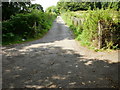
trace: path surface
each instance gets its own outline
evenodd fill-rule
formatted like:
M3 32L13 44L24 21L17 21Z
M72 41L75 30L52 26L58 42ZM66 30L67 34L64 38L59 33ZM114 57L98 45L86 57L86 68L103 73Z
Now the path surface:
M42 38L42 39L23 44L15 46L9 47L3 47L3 59L2 57L3 63L3 88L55 88L85 88L110 87L115 88L113 87L118 87L118 63L112 62L111 63L106 60L95 59L91 59L87 57L85 57L81 50L82 50L73 38L71 33L69 29L64 23L60 16L54 21L52 29Z

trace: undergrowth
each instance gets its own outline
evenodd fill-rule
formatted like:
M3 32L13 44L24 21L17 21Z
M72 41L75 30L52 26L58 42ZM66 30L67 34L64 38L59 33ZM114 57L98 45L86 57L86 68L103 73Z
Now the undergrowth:
M105 41L103 45L105 46L101 49L103 50L112 49L119 49L120 47L120 36L119 38L120 32L120 26L119 15L117 11L109 10L110 9L106 10L101 10L103 9L99 10L100 9L96 10L93 10L95 11L90 10L76 14L76 12L67 12L62 14L62 17L67 24L68 24L75 35L76 38L75 39L79 40L81 45L89 47L91 49L95 49L93 50L99 51L98 47L97 49L98 43L98 21L103 20L104 20L107 26L108 26L107 30L112 30L109 32L113 33L113 37L112 35L113 40L109 40L109 35L105 34L106 37L105 38L104 37ZM76 25L73 25L71 17L75 16L74 17L85 19L84 20L83 24L75 26ZM112 13L115 12L115 14Z
M12 44L19 43L32 40L32 39L36 39L41 37L51 28L53 20L56 18L56 15L50 13L42 12L38 10L33 10L32 12L25 14L18 14L14 16L11 16L11 18L9 20L5 21L2 22L2 45L7 45Z

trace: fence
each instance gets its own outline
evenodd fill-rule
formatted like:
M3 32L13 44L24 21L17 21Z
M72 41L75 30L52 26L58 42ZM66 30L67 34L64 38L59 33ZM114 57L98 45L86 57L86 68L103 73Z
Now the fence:
M72 23L73 25L78 26L82 25L84 21L84 19L82 18L71 17Z
M108 46L109 47L113 45L115 42L116 44L116 39L115 41L116 37L115 32L113 30L114 27L113 26L114 24L110 22L109 23L104 20L99 20L98 23L98 29L97 27L98 31L97 34L98 32L97 41L97 48L100 49L104 47L104 46ZM74 17L73 16L69 18L71 19L73 25L76 27L80 27L78 26L83 25L83 22L86 21L82 18L80 18Z

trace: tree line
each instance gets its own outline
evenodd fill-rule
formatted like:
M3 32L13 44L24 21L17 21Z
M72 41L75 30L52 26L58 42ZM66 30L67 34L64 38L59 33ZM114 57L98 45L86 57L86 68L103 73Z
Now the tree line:
M51 7L46 10L46 11L50 12L54 12L58 14L63 13L61 12L72 11L87 10L91 10L102 9L106 10L107 9L113 9L119 11L120 9L120 2L74 2L77 0L73 0L70 2L65 1L67 0L60 0L57 4L56 8L55 6L53 6Z

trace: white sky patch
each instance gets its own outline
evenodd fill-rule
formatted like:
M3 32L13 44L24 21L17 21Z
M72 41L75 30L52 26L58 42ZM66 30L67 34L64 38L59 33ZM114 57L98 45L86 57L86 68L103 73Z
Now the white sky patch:
M56 3L60 0L36 0L31 2L33 3L31 4L36 4L34 3L42 5L43 9L46 10L46 8L47 8L54 5L55 6L58 4Z

